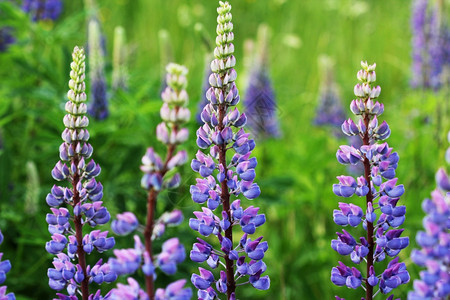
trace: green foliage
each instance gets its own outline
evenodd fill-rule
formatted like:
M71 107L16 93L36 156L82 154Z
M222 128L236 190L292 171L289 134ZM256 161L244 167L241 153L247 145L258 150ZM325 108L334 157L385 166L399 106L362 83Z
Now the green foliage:
M332 220L332 212L340 199L332 194L331 185L336 182L335 177L348 171L335 160L336 149L346 140L336 140L330 128L317 128L312 125L320 82L317 60L322 53L330 56L336 61L336 78L340 85L346 109L353 97L354 75L361 59L377 63L377 77L382 88L381 99L385 104L384 118L393 130L389 143L400 155L401 160L397 172L400 182L406 185L406 193L402 200L407 206L406 230L413 243L400 258L407 261L423 216L420 205L434 187L434 173L444 161L446 131L450 129L449 118L448 90L438 93L409 90L410 51L409 6L402 0L380 1L347 0L305 1L269 0L232 1L238 74L246 74L243 65L244 40L255 38L258 25L264 21L272 30L270 45L270 69L276 91L283 137L258 143L255 153L260 163L257 176L263 193L258 203L266 214L268 225L261 229L270 246L266 259L272 287L267 293L243 288L241 299L331 299L333 295L348 296L351 291L333 286L329 279L331 269L340 258L329 246L338 229ZM44 245L50 238L44 216L49 210L44 199L54 182L49 173L57 161L67 88L71 48L75 45L85 46L86 42L86 13L80 1L65 1L64 14L56 23L44 22L34 23L23 13L7 1L0 1L0 27L11 26L18 41L0 56L0 227L6 237L1 249L14 266L7 279L8 291L15 291L18 299L48 299L54 294L47 285L46 271L53 257L45 252ZM105 34L107 53L105 60L108 82L111 81L112 39L115 26L124 26L131 51L128 63L130 75L129 92L109 93L111 116L103 122L92 121L89 129L94 150L93 158L103 167L99 179L104 185L104 201L113 216L124 210L133 210L143 223L146 201L145 193L140 187L140 159L148 146L160 147L156 141L155 128L159 121L161 76L160 61L165 55L158 44L158 33L161 28L168 31L175 61L188 67L190 107L194 113L199 100L203 76L205 50L200 36L193 28L200 21L210 36L214 36L217 2L196 0L99 0L99 18ZM194 175L188 165L182 170L183 184L177 190L162 195L158 211L175 207L183 209L186 220L181 227L169 230L169 234L178 235L189 251L196 235L187 225L187 221L198 208L190 199L188 186L194 182ZM189 142L185 147L192 158L196 152L195 133L197 125L192 117ZM181 267L180 278L188 278L197 265L187 260ZM117 241L119 247L131 246L130 241L119 237ZM402 288L402 299L412 287L411 283ZM418 270L411 267L411 278L417 278ZM246 87L240 84L241 96Z

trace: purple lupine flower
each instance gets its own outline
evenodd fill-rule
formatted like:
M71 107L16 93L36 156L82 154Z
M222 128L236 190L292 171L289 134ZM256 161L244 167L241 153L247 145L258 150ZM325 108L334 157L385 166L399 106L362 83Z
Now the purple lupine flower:
M10 293L6 294L6 291L7 287L1 285L5 282L6 278L6 274L11 270L11 264L9 260L1 260L3 255L4 254L0 252L0 299L3 300L14 300L16 299L14 293ZM0 244L2 244L4 238L0 229Z
M412 45L413 52L412 53L413 62L412 67L412 75L411 86L418 88L432 88L437 91L445 82L444 74L446 69L450 68L450 31L438 3L431 2L427 0L416 0L413 6L413 10L411 22L412 30L413 34Z
M221 246L217 249L200 238L189 255L192 260L198 262L206 262L213 269L221 265L225 267L217 279L211 271L199 267L199 274L192 274L191 281L198 290L198 299L216 299L217 293L226 294L228 299L236 299L237 279L248 276L248 283L259 290L267 290L270 285L269 277L261 275L267 270L262 260L268 248L267 242L262 242L262 236L253 240L247 237L247 233L252 233L265 222L265 216L258 213L260 209L251 206L246 209L242 208L237 198L240 194L249 199L256 199L260 193L259 187L254 181L255 176L256 158L251 158L251 152L256 144L242 128L246 123L246 116L233 107L239 103L239 94L235 84L236 77L233 39L234 38L230 3L221 1L218 9L217 46L214 51L215 58L211 63L212 73L209 80L211 86L206 95L209 102L204 108L201 117L204 123L197 131L197 145L202 149L209 149L209 155L199 151L191 164L192 169L204 178L197 180L197 184L192 186L190 190L193 201L201 204L206 202L207 208L203 207L201 212L194 212L195 218L190 219L189 224L192 229L206 237L214 235ZM236 248L233 244L233 228L238 226L245 232ZM234 154L227 163L227 151L233 149ZM214 213L219 207L219 213ZM232 203L232 198L236 198Z
M116 288L112 289L111 292L110 300L149 300L148 296L145 292L145 291L141 289L137 281L130 277L126 280L128 281L128 285L126 285L119 283Z
M383 261L387 256L394 257L398 255L400 251L409 245L409 238L401 236L404 229L396 229L405 221L406 206L399 205L400 196L404 193L404 185L398 185L395 176L395 170L398 165L399 157L386 142L378 143L390 137L390 128L385 121L379 123L378 118L384 110L384 105L375 100L379 95L382 88L370 86L376 79L375 69L376 65L369 65L365 62L361 62L362 69L357 73L357 77L360 82L354 87L354 92L358 99L352 101L350 107L352 112L359 117L357 123L350 119L343 121L342 130L347 136L356 136L363 142L360 147L342 145L335 155L341 164L360 165L364 168L363 176L355 178L351 176L337 176L339 183L333 185L333 192L339 197L351 197L355 195L365 198L366 207L362 208L356 204L339 202L339 210L334 210L333 215L334 222L338 225L355 227L362 226L368 235L356 238L349 232L345 230L337 233L338 238L331 242L332 249L344 256L348 255L353 263L358 264L365 260L366 264L365 275L355 267L350 267L341 262L331 271L331 281L336 285L355 289L361 286L366 292L365 300L370 300L379 292L387 294L400 285L409 282L409 276L404 263L398 263L398 256L390 262L385 270L380 269L375 266L376 262Z
M86 255L95 250L99 252L107 251L113 247L115 242L113 237L107 237L107 233L99 230L94 230L83 235L83 229L88 225L92 227L107 223L111 217L102 202L103 186L94 179L100 172L100 166L90 159L93 151L92 146L88 143L89 135L87 128L89 121L85 115L87 111L85 88L85 57L83 49L75 47L73 51L69 84L68 101L65 106L67 114L63 120L65 128L62 134L63 142L60 147L60 160L52 171L53 178L58 181L67 181L70 185L66 187L55 185L47 196L46 201L51 208L52 214L47 214L46 219L49 225L49 231L52 235L52 240L48 242L45 247L48 252L56 255L53 264L54 268L48 268L49 286L53 289L59 291L66 289L69 296L58 293L59 299L73 299L79 292L84 299L103 299L99 291L94 294L89 294L89 284L95 282L99 284L103 282L110 283L116 279L118 275L111 271L108 264L103 264L101 259L92 267L86 263ZM64 205L70 209L58 206Z
M62 0L24 0L22 6L22 10L30 15L33 21L46 20L50 20L55 21L60 15L62 11L63 5Z
M245 107L245 111L247 118L247 123L253 134L258 138L265 137L278 137L280 133L278 121L276 114L277 109L275 96L270 77L267 70L262 66L258 66L250 73L249 84L245 97L244 103Z
M319 104L317 108L316 115L314 120L314 124L320 126L329 125L335 127L340 127L342 123L345 119L346 115L343 108L341 99L338 92L338 88L334 78L334 76L331 59L324 57L321 59L321 63L323 70L323 78L319 92Z
M102 46L102 36L99 22L96 18L92 18L89 22L88 38L89 52L89 66L90 72L89 72L91 83L91 101L88 108L88 113L96 119L99 120L103 120L107 118L109 114L106 81L104 73L104 58L105 52Z
M420 250L414 249L411 254L411 259L419 266L427 268L420 272L420 280L414 280L414 291L408 292L408 300L429 299L447 299L450 295L450 276L449 272L450 252L450 191L449 176L442 167L436 174L437 187L431 194L431 199L425 199L422 203L422 208L426 214L423 223L425 231L419 231L416 236L416 242L421 248ZM450 164L450 158L446 160ZM449 144L450 142L450 131L449 133ZM450 151L450 146L447 151Z
M134 235L135 245L134 249L123 249L113 251L116 257L109 260L110 268L119 275L126 274L133 274L140 268L145 275L146 285L145 298L135 280L130 282L128 286L121 285L112 291L113 299L178 299L182 300L191 298L192 292L190 288L184 288L185 281L181 280L168 285L165 289L158 289L155 293L154 282L158 268L167 275L172 275L176 273L178 264L184 261L186 255L184 247L177 238L171 238L163 243L161 253L155 255L152 246L153 240L160 238L164 233L166 227L179 225L183 219L182 211L176 210L163 213L159 218L155 220L157 196L164 189L172 189L179 186L181 179L179 173L173 174L176 167L184 164L187 160L187 153L183 150L176 152L177 146L188 139L188 130L180 127L190 118L190 112L186 107L188 100L188 96L186 92L187 80L187 69L183 66L171 63L167 66L166 89L162 92L163 105L160 112L163 122L158 125L156 131L157 139L167 146L167 154L164 162L153 148L148 148L146 153L142 159L141 169L144 173L141 182L142 187L148 191L148 208L144 236L144 245L138 235ZM112 230L118 234L124 235L133 231L138 227L137 218L130 212L126 212L117 216L117 220L112 221Z
M258 41L259 47L257 47L258 52L251 68L248 85L244 100L245 113L247 117L247 125L256 138L275 137L280 137L280 131L277 116L276 117L277 109L275 94L269 74L268 65L269 31L268 25L259 25L258 32Z
M0 52L4 52L8 49L9 45L13 44L15 41L15 39L13 35L12 36L11 28L7 27L3 27L5 28L0 28Z

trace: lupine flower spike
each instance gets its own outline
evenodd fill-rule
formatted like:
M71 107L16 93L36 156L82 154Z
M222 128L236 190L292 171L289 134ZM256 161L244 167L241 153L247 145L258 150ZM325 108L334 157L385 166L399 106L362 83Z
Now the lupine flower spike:
M186 92L187 80L187 69L183 66L171 63L167 67L167 73L166 81L168 85L161 95L164 102L160 112L163 122L158 125L156 132L157 139L167 146L166 159L163 161L153 148L148 148L146 153L142 160L141 170L145 173L140 184L148 191L147 215L144 234L145 245L143 245L139 237L135 235L135 249L114 250L115 258L110 259L111 269L119 274L131 274L141 269L145 275L146 291L142 290L134 279L128 278L128 285L120 285L112 291L112 299L145 299L158 300L171 299L186 300L192 298L192 290L184 287L186 280L179 280L170 284L164 289L158 288L155 292L154 283L156 276L156 267L168 275L174 275L177 269L177 265L185 260L185 249L176 237L163 242L161 254L154 254L152 245L153 241L163 235L166 227L178 225L182 222L183 217L181 211L177 210L163 213L159 218L155 220L157 197L163 189L172 189L179 186L181 179L179 173L173 174L176 167L184 164L187 160L187 155L184 150L176 152L176 147L188 139L188 130L180 127L190 119L190 112L186 107L188 100L188 96ZM117 220L113 220L112 227L114 232L121 235L129 234L138 227L137 218L130 212L126 212L117 216Z
M47 197L46 202L51 208L51 213L47 214L46 219L49 231L52 235L52 240L48 242L45 247L48 252L57 256L53 261L54 268L48 268L49 285L53 289L59 291L66 289L69 296L57 293L59 299L76 299L76 294L81 294L83 300L103 299L99 292L90 295L89 285L93 283L100 284L104 282L110 283L116 280L117 275L111 271L108 264L104 264L101 259L93 266L88 265L86 261L86 254L90 254L95 250L101 253L114 247L115 241L113 237L107 237L108 231L95 230L84 233L88 226L93 227L107 223L110 219L110 214L102 204L103 188L101 183L94 179L100 174L100 166L90 159L93 152L92 146L88 143L89 135L87 128L89 121L85 114L87 110L85 88L85 54L82 48L75 47L73 51L69 84L68 101L65 106L67 114L63 119L65 128L62 134L63 142L59 148L60 160L52 171L52 175L55 180L68 183L68 187L54 185Z
M0 300L14 300L16 299L14 293L10 293L6 294L6 291L7 287L1 285L4 283L6 279L6 275L11 269L11 264L9 260L5 260L1 261L3 255L4 254L0 252ZM4 238L0 229L0 244L2 244Z
M410 277L404 263L400 263L397 254L409 245L409 238L401 236L404 229L397 229L405 220L406 207L398 203L404 191L404 185L397 185L396 170L400 156L385 142L379 143L388 138L390 134L389 125L384 121L379 123L378 118L384 111L383 104L375 100L380 95L381 87L371 85L376 79L375 69L376 64L370 65L362 61L362 69L357 73L357 77L360 82L353 88L357 99L351 102L350 109L358 118L356 122L350 118L342 123L342 130L346 135L359 137L362 141L362 146L358 148L344 145L336 152L337 160L342 164L363 165L364 169L362 176L355 178L351 176L338 176L339 183L333 185L333 192L338 196L347 198L356 195L362 198L360 203L354 203L339 202L339 209L334 210L333 215L334 221L337 225L355 227L362 225L367 235L356 239L347 231L337 232L338 238L331 242L332 248L341 255L350 256L350 260L355 264L366 263L365 270L347 266L342 262L331 270L331 281L336 285L354 289L363 288L366 293L365 300L372 300L377 293L387 294L400 285L409 282ZM386 270L377 268L376 263L383 261L388 257L396 257L388 263ZM393 299L392 295L387 299Z
M246 199L256 199L260 193L259 187L254 181L255 176L256 158L251 158L251 152L256 144L242 128L246 123L246 114L240 114L236 107L240 99L235 83L236 77L233 39L234 41L231 7L228 2L219 2L216 47L214 51L215 58L211 63L212 74L209 79L211 86L206 95L209 102L205 107L201 115L204 125L197 130L197 145L202 149L209 149L209 154L198 151L190 166L204 178L198 179L196 185L191 186L190 190L193 201L200 204L207 203L203 210L194 212L195 218L190 219L189 224L191 228L206 237L211 235L216 237L221 246L217 249L203 239L198 238L198 242L194 244L190 257L194 262L205 263L212 269L221 268L225 269L214 275L211 271L200 267L199 274L192 274L191 281L198 290L198 299L217 299L219 294L225 294L228 299L236 299L236 287L248 283L259 290L267 290L270 285L269 277L262 274L266 271L266 266L262 260L268 248L267 242L262 242L263 237L250 238L249 235L254 234L257 228L265 223L265 215L259 213L259 208L252 206L244 209L238 196L242 194ZM237 227L244 232L237 245L233 245L233 230ZM227 160L229 150L234 152L231 161Z
M11 28L7 27L2 27L4 28L0 28L0 53L3 52L5 52L9 47L9 46L15 42L15 39L13 35L12 36L12 32Z
M92 18L89 22L88 38L89 52L89 72L91 83L91 100L88 109L88 113L94 118L98 120L103 120L107 118L109 114L107 94L106 81L104 73L104 50L102 46L102 35L100 29L100 23L96 18Z
M411 83L412 87L425 88L433 88L435 91L448 82L449 78L445 78L445 73L450 71L450 29L448 25L448 21L443 13L444 9L438 5L442 5L438 1L420 0L415 0L413 8L411 23L412 31L412 47L413 50L412 55L413 60L412 71L413 77Z
M33 21L46 20L50 20L55 21L60 15L62 11L63 5L62 0L24 0L22 6L22 10L30 15Z
M277 108L275 95L269 75L268 66L269 31L269 29L267 25L264 24L259 26L258 35L258 48L259 52L253 63L250 73L249 82L245 96L244 103L245 109L245 113L247 117L247 124L256 138L261 139L269 137L278 137L280 134L278 120L276 116Z
M436 174L437 187L431 194L431 199L425 199L422 203L422 207L426 214L423 223L425 231L419 231L416 236L416 240L421 249L412 251L411 258L418 266L427 268L420 273L421 280L414 280L414 290L408 294L408 300L437 299L447 299L450 295L450 190L450 178L447 172L442 167ZM450 146L447 151L447 163L450 163ZM450 144L450 132L448 132L448 139Z
M338 87L335 81L334 74L333 60L330 57L324 56L319 57L319 65L322 74L322 78L319 93L319 104L314 121L314 124L320 126L328 125L339 128L346 117L339 94Z

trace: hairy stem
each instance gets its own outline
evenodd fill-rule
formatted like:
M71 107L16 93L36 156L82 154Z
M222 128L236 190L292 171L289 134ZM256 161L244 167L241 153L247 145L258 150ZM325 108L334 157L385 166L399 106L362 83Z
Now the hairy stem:
M156 206L156 200L158 193L153 188L148 192L147 207L147 218L146 225L144 233L145 243L145 247L153 263L152 242L152 237L154 222L154 218ZM146 291L148 296L150 300L154 300L154 279L152 275L148 276L146 274L145 278L146 284Z
M77 252L78 262L80 265L84 275L84 279L81 283L81 291L83 300L88 300L89 296L89 286L88 288L89 280L87 272L86 259L85 252L83 248L83 234L82 230L83 226L82 221L82 216L75 216L74 220L75 230L76 234L75 235L77 243ZM80 201L80 196L78 191L76 187L80 181L80 176L77 171L72 178L73 196L74 208ZM71 162L77 167L79 162L79 157L75 156ZM75 149L75 144L71 146Z
M148 253L152 262L153 262L152 241L152 237L155 220L155 215L157 198L159 194L159 191L157 191L153 188L151 188L148 193L147 204L147 217L146 224L144 232L145 246L146 250ZM148 296L150 300L153 300L155 291L154 288L154 279L152 275L148 276L146 274L145 278L146 284L146 291ZM169 145L167 154L165 162L163 168L160 173L162 178L168 171L167 167L168 163L173 156L176 146L172 144ZM176 132L178 129L176 125L172 128Z
M235 292L236 287L236 283L234 277L234 267L233 260L229 259L228 255L225 255L226 270L227 278L227 299L231 299L231 294ZM228 218L231 222L230 201L230 195L228 189L227 182L226 178L221 184L221 201L223 206L223 210L227 213ZM223 166L225 175L227 173L226 150L226 145L221 145L219 148L219 163ZM218 128L220 132L224 129L223 120L225 116L226 112L226 106L222 104L218 106L219 120ZM225 232L225 237L229 239L233 243L232 230L232 223L229 228Z
M374 241L373 237L374 233L374 228L373 223L367 221L367 239L369 251L367 258L366 281L366 300L373 300L373 287L369 284L368 280L370 267L374 265L374 261L373 257L374 251ZM364 157L364 175L367 182L369 188L369 192L366 196L366 203L373 203L373 196L371 188L371 167L370 162L367 157ZM370 145L370 141L368 129L369 129L370 116L366 113L364 116L364 123L366 127L366 130L364 134L363 141L363 145Z

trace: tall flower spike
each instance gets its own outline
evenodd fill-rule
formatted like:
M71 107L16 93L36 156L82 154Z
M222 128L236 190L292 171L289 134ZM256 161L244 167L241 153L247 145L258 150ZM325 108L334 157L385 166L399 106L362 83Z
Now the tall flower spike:
M319 59L319 65L323 78L322 77L319 93L319 104L314 121L314 124L319 126L328 125L339 128L346 117L339 94L337 85L334 76L334 62L329 56L321 56Z
M341 164L362 165L364 169L362 176L355 178L351 176L338 176L339 183L333 185L333 192L339 197L351 197L355 195L364 198L365 207L351 203L340 202L339 209L334 210L333 215L334 222L338 225L356 227L362 225L367 235L356 239L346 230L337 233L338 238L331 241L331 247L340 254L345 256L349 255L352 262L356 264L366 263L365 273L354 267L349 267L342 263L332 269L331 280L335 285L348 287L354 289L362 287L366 292L365 300L372 300L377 293L387 294L400 285L409 282L409 276L404 263L399 263L398 257L389 262L386 269L382 270L376 267L376 263L384 260L387 256L394 257L409 244L409 238L401 236L404 229L397 229L405 220L406 207L399 204L400 197L404 192L404 185L397 185L395 174L399 159L398 155L386 142L379 143L389 137L390 133L389 127L385 121L379 122L378 118L384 110L384 105L375 100L380 95L381 87L371 85L376 79L375 69L376 65L369 65L365 62L361 62L362 69L357 73L357 77L360 82L354 88L354 92L358 99L351 101L350 109L358 117L356 122L351 119L346 120L342 125L342 131L349 136L356 136L362 140L362 146L358 147L342 145L336 155L338 160Z
M190 253L191 260L201 263L205 261L212 270L222 265L225 269L220 272L220 276L215 275L210 271L200 267L199 274L192 274L191 281L198 290L198 299L216 299L217 294L226 294L227 299L237 299L236 287L248 283L259 290L267 290L270 285L269 277L261 275L266 271L266 266L262 260L268 248L267 242L263 242L261 237L252 240L248 235L255 233L257 227L265 223L265 214L259 214L259 208L252 206L244 209L238 196L242 194L246 199L256 199L260 193L259 187L254 181L255 176L256 158L251 158L251 152L256 144L242 128L246 123L246 116L233 107L239 103L239 94L235 84L236 77L233 39L231 7L228 2L219 2L216 47L214 51L215 58L211 63L212 73L209 80L211 86L206 95L210 104L205 106L201 115L204 125L197 130L197 145L202 149L209 149L209 154L198 151L191 164L192 169L204 178L197 178L197 184L192 186L190 190L193 201L201 204L206 203L207 207L203 207L201 211L194 212L195 218L190 219L189 224L191 228L206 237L212 235L216 237L220 246L218 250L200 237ZM233 244L233 230L238 226L244 233L238 245ZM228 150L235 152L231 159L227 161ZM249 281L238 282L245 277Z
M9 260L5 260L1 261L3 255L4 254L0 252L0 299L5 300L14 300L16 299L14 293L10 293L6 294L6 291L7 287L1 285L5 282L6 278L6 274L10 271L11 267L11 264ZM4 238L0 229L0 246L2 243Z
M411 254L411 259L419 266L427 268L420 273L421 280L414 280L414 290L408 294L408 300L431 299L447 299L450 295L450 268L449 264L450 260L450 235L449 231L450 227L450 179L448 174L442 167L436 174L437 187L431 194L431 199L425 199L421 205L426 214L423 223L425 231L419 231L416 236L416 242L421 248L420 250L414 249ZM450 163L450 158L449 156L446 163ZM450 144L450 131L448 136ZM450 146L447 151L450 152Z
M83 300L94 298L99 299L100 290L94 295L89 294L89 285L93 282L100 284L104 282L109 283L115 281L117 275L111 271L108 264L103 264L101 259L93 266L89 266L86 261L86 256L95 250L101 253L110 249L115 245L114 237L107 237L107 231L94 230L89 233L82 233L87 225L91 227L108 223L110 215L106 208L102 206L103 186L94 179L100 172L100 166L90 159L93 151L92 146L88 143L89 135L87 128L89 121L85 115L87 111L85 88L85 55L83 50L75 46L72 57L68 96L69 101L65 105L66 114L63 120L65 128L62 134L63 142L59 148L60 160L52 171L53 178L58 181L64 181L68 182L68 187L54 185L47 197L46 202L51 208L51 213L47 214L46 219L49 231L52 235L52 240L48 242L45 247L48 252L57 256L53 261L54 268L48 268L49 285L53 289L59 291L66 289L71 298L80 293ZM57 294L60 299L69 299L67 295Z
M90 94L92 99L89 105L88 111L91 116L98 120L102 120L107 118L109 114L106 83L104 72L104 51L102 45L102 36L99 22L96 18L92 18L89 22L88 38L89 52L89 64L90 72L89 72L91 83L91 92Z
M250 73L249 82L244 101L245 111L247 118L247 124L256 138L278 137L280 134L278 120L276 116L277 108L275 95L270 77L269 78L268 63L269 33L269 29L267 25L261 24L258 30L258 50L257 57L254 61Z
M129 286L118 285L118 288L112 291L113 299L145 299L158 300L175 298L181 300L192 298L192 289L184 288L185 280L177 281L169 285L164 289L158 289L155 293L154 282L156 275L155 269L158 268L167 275L175 274L178 264L185 260L185 251L184 247L177 238L172 238L164 242L160 254L155 255L153 251L152 242L163 235L166 227L178 225L182 222L183 218L181 211L177 210L163 213L159 218L155 220L157 199L162 190L176 188L180 184L181 178L178 173L174 174L175 168L187 162L187 153L183 150L176 152L177 146L188 139L188 129L180 127L190 119L190 111L186 108L188 101L188 96L186 91L187 81L187 69L183 66L171 63L166 67L167 73L166 79L167 85L161 96L164 102L160 112L163 122L158 125L156 132L157 139L167 146L166 158L164 162L153 148L148 148L146 153L142 160L141 169L144 173L141 183L148 192L147 215L144 234L145 247L137 235L135 237L135 249L115 250L116 257L109 260L110 268L119 274L131 274L141 268L145 275L146 291L141 290L137 282L129 278ZM117 216L117 220L113 221L112 228L118 234L128 234L138 227L137 219L130 211ZM135 295L130 298L123 298L127 292Z
M60 15L62 11L63 5L62 0L24 0L22 6L22 10L30 15L33 21L46 20L51 20L55 21Z
M126 90L127 86L128 74L126 62L128 54L128 51L126 43L126 37L125 30L122 26L117 26L114 31L114 36L113 59L113 64L112 85L114 90Z
M442 5L438 1L416 0L414 3L411 23L412 29L412 55L413 61L412 70L413 77L411 83L412 87L425 88L433 88L435 91L448 82L449 78L444 78L450 67L450 29L443 13L444 9L438 5Z
M3 52L5 52L8 48L9 46L15 42L15 39L13 35L12 36L11 28L7 27L2 27L4 28L0 28L0 53Z

